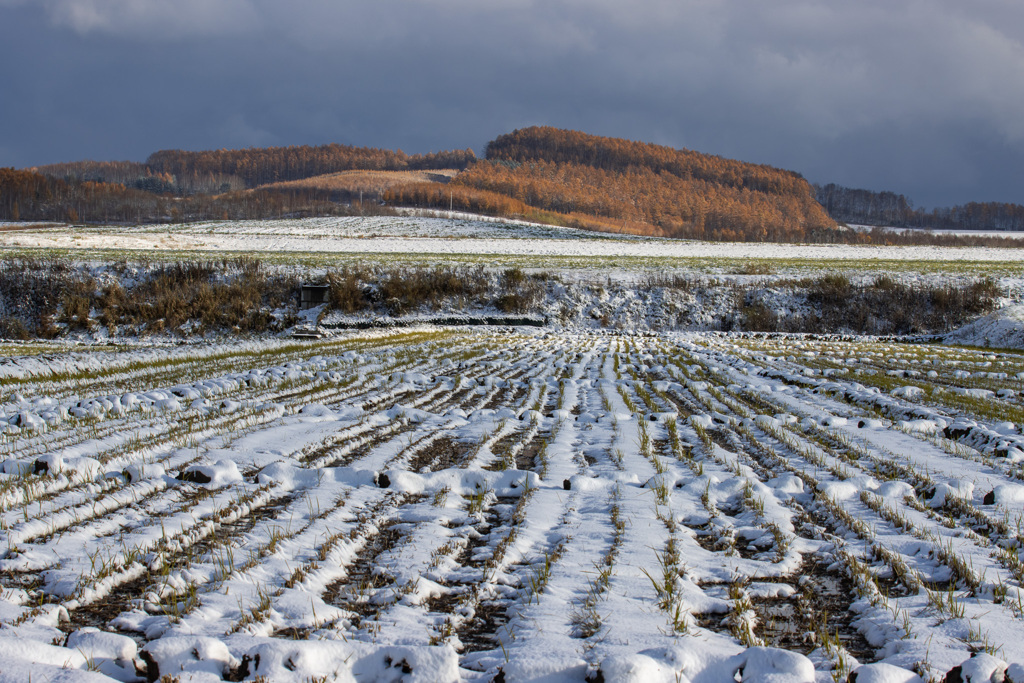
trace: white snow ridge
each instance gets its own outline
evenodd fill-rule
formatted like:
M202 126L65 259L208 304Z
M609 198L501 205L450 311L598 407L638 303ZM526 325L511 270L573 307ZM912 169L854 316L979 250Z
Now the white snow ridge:
M997 348L1024 349L1024 304L1017 303L1006 306L945 336L946 343Z

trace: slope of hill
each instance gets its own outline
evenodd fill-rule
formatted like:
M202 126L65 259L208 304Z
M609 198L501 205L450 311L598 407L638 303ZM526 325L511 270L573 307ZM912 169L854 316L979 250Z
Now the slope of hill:
M376 170L351 170L268 184L258 188L264 190L308 190L329 192L335 201L352 201L365 198L368 202L381 199L386 191L392 188L419 183L431 183L446 184L459 173L458 168L400 171Z

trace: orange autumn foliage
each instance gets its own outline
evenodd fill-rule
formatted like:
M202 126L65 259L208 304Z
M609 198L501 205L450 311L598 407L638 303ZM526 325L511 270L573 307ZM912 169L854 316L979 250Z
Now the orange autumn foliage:
M576 221L587 222L583 217L616 221L625 229L638 234L723 240L786 241L827 238L836 226L815 199L812 186L796 173L683 150L550 128L531 128L498 137L487 146L487 161L478 162L456 177L451 184L503 195L535 210L580 217Z

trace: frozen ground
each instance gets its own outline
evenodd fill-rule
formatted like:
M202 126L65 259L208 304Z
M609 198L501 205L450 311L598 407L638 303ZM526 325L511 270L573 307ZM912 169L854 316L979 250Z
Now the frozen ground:
M456 218L394 217L315 218L288 220L214 222L184 225L89 228L64 226L51 228L0 232L0 248L42 248L78 250L165 251L208 253L230 252L395 255L408 254L444 256L461 255L535 257L734 259L808 260L826 262L841 260L884 261L1021 262L1020 251L1013 249L823 245L716 243L630 237L520 223L500 223L462 215Z
M600 673L604 681L834 681L854 670L863 681L940 681L957 665L964 680L1024 679L1024 434L1024 356L938 346L762 336L472 333L425 329L393 334L350 334L314 343L259 341L104 352L4 349L0 414L0 681L154 680L385 681L582 681Z

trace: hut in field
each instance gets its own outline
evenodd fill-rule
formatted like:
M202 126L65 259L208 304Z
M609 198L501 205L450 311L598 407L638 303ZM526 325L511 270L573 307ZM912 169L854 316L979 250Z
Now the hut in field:
M300 310L305 310L313 308L320 305L328 303L330 288L328 284L322 284L302 283L300 289Z

